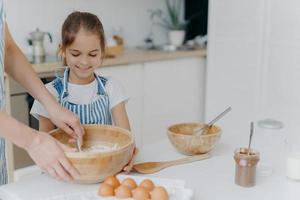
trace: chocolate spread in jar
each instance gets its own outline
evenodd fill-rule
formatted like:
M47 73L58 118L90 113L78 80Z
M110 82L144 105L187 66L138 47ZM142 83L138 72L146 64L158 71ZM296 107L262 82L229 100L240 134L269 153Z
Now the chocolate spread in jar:
M251 187L255 185L256 171L256 164L258 163L259 159L259 152L252 149L251 148L250 152L248 156L248 148L240 148L236 150L234 154L234 158L236 163L235 176L235 183L238 185L245 187Z

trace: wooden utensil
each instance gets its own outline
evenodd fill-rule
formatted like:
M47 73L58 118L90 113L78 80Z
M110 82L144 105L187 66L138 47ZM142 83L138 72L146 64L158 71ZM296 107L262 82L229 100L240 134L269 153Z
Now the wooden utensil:
M157 172L165 168L173 166L197 161L203 160L208 158L212 156L209 154L199 154L201 155L191 156L176 160L169 161L155 162L148 162L136 164L133 167L134 170L139 173L145 174L149 174Z
M108 176L110 176L122 171L123 167L130 161L132 157L132 153L134 149L134 141L133 134L128 130L113 126L107 125L87 124L83 126L85 133L83 137L82 146L82 152L65 152L66 156L72 165L77 169L81 176L74 177L74 182L82 184L86 184L97 183L102 181ZM75 144L70 144L69 141L72 137L60 129L55 129L49 133L56 139L62 143L74 147ZM83 151L96 145L102 145L107 147L111 147L111 150L101 152L93 151L89 152ZM114 148L116 144L118 148Z

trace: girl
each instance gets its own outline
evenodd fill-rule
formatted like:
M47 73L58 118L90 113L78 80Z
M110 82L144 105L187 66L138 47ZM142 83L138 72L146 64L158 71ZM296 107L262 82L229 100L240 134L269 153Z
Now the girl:
M57 78L45 86L52 93L62 106L77 114L82 124L104 124L115 125L130 130L130 127L125 107L125 104L128 98L121 86L113 79L100 76L95 74L94 70L101 65L103 59L105 47L105 40L103 27L98 17L90 13L82 12L73 12L66 19L62 27L62 42L59 49L65 64L67 67L62 78ZM55 126L51 121L48 113L44 107L37 101L35 101L30 113L39 120L39 130L47 132L55 128Z
M62 55L64 63L67 67L62 78L58 78L45 85L48 89L62 106L68 109L78 115L82 124L106 124L118 126L130 130L129 122L125 106L128 98L120 84L113 79L100 76L95 74L94 70L101 65L105 51L105 40L103 26L97 16L86 12L73 12L66 19L62 27L62 42L59 47L60 54ZM31 110L31 114L39 120L39 131L48 132L56 127L51 121L47 110L37 101L35 101ZM133 157L127 166L124 167L124 171L128 172L132 169L134 157L137 153L137 149L135 149Z

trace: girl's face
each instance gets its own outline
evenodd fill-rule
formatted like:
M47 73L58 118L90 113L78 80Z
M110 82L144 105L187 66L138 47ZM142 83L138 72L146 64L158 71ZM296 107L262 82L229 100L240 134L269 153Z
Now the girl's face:
M64 52L66 60L66 62L70 69L70 73L69 80L71 83L80 84L87 84L91 82L95 79L94 75L94 71L101 63L101 49L99 37L95 34L87 31L81 28L77 34L73 43L66 48Z

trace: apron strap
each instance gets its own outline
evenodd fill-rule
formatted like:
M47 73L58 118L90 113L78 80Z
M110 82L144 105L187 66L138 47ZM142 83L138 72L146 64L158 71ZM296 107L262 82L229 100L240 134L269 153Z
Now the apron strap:
M69 74L69 70L67 68L64 72L64 74L63 78L58 77L54 80L53 80L52 84L56 91L57 91L59 98L59 102L61 103L63 99L64 98L68 96L68 92L67 83Z
M62 98L64 98L68 96L68 87L69 73L70 69L68 68L66 68L65 72L64 70L63 83L63 89L61 97L62 95Z
M56 90L58 94L60 103L61 103L63 99L67 97L69 95L68 91L68 87L69 73L70 69L68 68L65 69L63 78L56 78L53 82L53 86ZM97 94L100 95L107 95L106 91L105 90L105 86L107 82L108 79L103 77L96 74L95 75L98 84L97 85Z
M98 89L97 94L102 95L106 95L105 87L107 80L107 79L96 74L95 75L98 83L97 86L98 84Z

